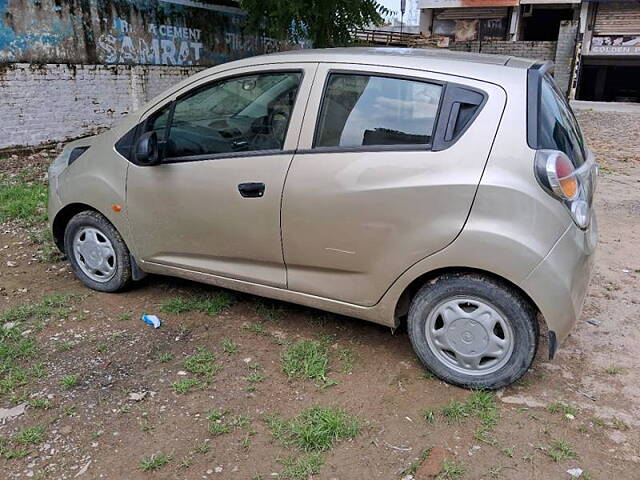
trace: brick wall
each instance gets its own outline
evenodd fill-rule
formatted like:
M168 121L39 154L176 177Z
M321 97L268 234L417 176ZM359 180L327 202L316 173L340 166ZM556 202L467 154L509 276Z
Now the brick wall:
M506 55L544 60L555 60L556 56L556 52L557 42L553 41L470 41L468 42L452 42L449 46L450 50Z
M145 102L172 85L202 69L201 67L135 66L124 66L46 64L42 65L17 63L0 66L0 148L19 146L32 146L47 142L58 141L89 134L111 125L121 117L141 107Z

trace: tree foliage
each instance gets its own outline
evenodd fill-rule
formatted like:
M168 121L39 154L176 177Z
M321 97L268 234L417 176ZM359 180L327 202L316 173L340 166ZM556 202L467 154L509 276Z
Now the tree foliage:
M247 26L250 31L281 40L288 40L293 43L309 40L315 48L331 47L345 45L351 41L353 29L366 27L371 24L382 25L382 16L391 12L375 0L240 0L241 7L249 13Z

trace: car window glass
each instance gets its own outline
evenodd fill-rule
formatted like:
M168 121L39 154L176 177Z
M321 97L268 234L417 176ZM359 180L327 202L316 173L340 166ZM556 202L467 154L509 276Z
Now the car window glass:
M235 78L206 87L187 97L177 101L173 115L165 152L166 157L177 157L234 152L279 149L283 148L287 128L302 75L298 73L270 73Z
M425 145L430 144L442 90L442 86L425 82L396 78L355 74L331 74L326 86L315 147L353 147L377 145Z
M538 126L539 148L558 150L563 152L572 159L576 166L580 166L584 161L584 141L577 121L563 95L557 88L553 79L549 76L545 75L542 82Z

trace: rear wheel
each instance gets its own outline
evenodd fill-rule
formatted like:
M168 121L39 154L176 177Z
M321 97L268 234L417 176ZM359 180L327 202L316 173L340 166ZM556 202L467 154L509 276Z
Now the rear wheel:
M539 333L535 310L518 291L501 281L475 274L446 274L428 283L419 290L411 304L408 320L409 335L415 351L427 368L440 378L448 382L462 387L496 389L511 384L523 375L531 365L537 349Z
M64 240L65 249L75 275L87 286L95 290L106 292L115 292L125 288L131 283L131 260L128 248L115 228L103 215L94 211L84 211L74 216L66 226Z

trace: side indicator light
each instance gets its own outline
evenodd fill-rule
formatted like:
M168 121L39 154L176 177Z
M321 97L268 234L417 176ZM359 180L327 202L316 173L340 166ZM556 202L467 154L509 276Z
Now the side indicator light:
M123 206L114 204L113 206L112 204L112 210L115 212L120 212L122 209L122 207Z

